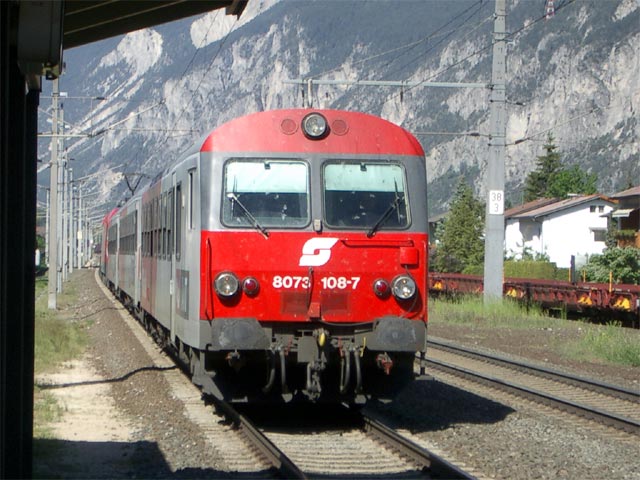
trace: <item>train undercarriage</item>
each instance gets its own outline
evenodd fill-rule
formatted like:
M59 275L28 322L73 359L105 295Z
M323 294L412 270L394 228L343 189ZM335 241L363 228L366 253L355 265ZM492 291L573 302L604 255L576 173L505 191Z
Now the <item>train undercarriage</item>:
M404 387L413 381L416 375L414 371L415 353L424 349L427 324L394 317L352 326L313 324L272 324L265 326L251 322L253 330L257 326L264 335L259 341L251 340L251 348L225 348L213 342L205 349L197 349L185 344L178 338L171 339L170 332L152 316L143 310L123 291L115 291L116 296L132 312L155 341L176 358L204 393L232 402L260 402L281 403L305 401L310 402L363 404L373 399L384 401L390 400ZM215 335L230 336L229 328L213 329ZM234 319L229 325L240 325L246 337L247 323ZM375 349L386 342L389 350ZM415 350L407 349L406 344L419 345Z

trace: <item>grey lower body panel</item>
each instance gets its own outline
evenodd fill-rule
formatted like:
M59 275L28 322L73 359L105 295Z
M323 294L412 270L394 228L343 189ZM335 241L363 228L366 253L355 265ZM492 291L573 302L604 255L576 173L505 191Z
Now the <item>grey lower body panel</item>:
M426 341L426 333L427 327L425 322L392 316L387 317L381 317L374 322L373 331L368 335L367 342L367 348L371 350L392 352L405 351L421 351L425 349Z
M267 350L272 347L271 342L272 333L277 334L279 329L288 330L290 335L293 330L308 330L320 328L332 329L319 322L298 323L294 325L290 323L276 324L270 322L262 324L254 318L221 318L209 322L210 333L208 337L206 349L214 351L231 350ZM371 323L371 329L362 329L361 323L348 335L349 327L340 325L339 330L332 334L338 337L347 337L351 336L356 343L374 351L401 352L414 352L424 350L426 345L426 334L427 326L424 322L393 316L379 318Z
M271 344L270 338L260 323L255 318L234 318L232 319L219 319L211 321L211 342L209 348L215 351L226 350L266 350L270 348Z

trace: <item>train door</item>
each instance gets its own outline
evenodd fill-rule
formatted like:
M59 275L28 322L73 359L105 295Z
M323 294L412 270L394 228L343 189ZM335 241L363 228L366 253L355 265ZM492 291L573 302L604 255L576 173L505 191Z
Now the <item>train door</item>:
M169 223L171 231L169 232L170 244L169 250L170 256L170 297L169 301L170 323L170 335L172 342L175 342L175 336L176 306L174 301L175 297L175 282L177 262L176 257L179 253L178 249L180 243L178 237L180 230L179 226L180 218L179 207L182 201L177 198L181 195L180 190L177 186L176 173L172 173L171 187L169 197Z

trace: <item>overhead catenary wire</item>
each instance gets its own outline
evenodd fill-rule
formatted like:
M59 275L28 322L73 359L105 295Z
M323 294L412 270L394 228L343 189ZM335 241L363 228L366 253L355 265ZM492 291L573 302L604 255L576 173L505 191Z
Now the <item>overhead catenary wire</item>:
M623 105L626 101L631 99L633 93L639 93L640 89L636 90L630 95L615 103L605 106L595 106L586 111L577 114L562 122L556 123L551 127L545 129L518 139L510 143L507 143L506 146L514 146L533 139L538 136L543 135L553 130L600 111L606 110Z
M212 58L200 79L196 87L192 92L191 96L188 102L184 104L174 123L172 128L167 129L168 132L173 131L178 124L185 112L190 107L202 84L209 73L220 53L230 35L239 22L237 18L223 38L219 43L218 48ZM194 55L182 74L180 78L176 83L172 92L178 87L195 60L196 55L194 52ZM212 20L207 31L203 37L201 45L198 48L196 52L200 50L208 38L209 33L215 22L218 16L219 10ZM162 141L156 147L158 152L171 136L166 135ZM148 157L153 158L153 154Z
M467 55L461 59L423 79L417 82L417 84L404 90L401 94L395 94L390 96L379 104L380 108L387 103L397 99L403 94L445 73L462 64L468 60L492 48L495 43L495 39L483 47L477 49ZM529 23L514 31L506 34L505 41L512 41L516 36L529 29L541 21L546 19L546 15L542 15ZM559 11L576 2L576 0L567 0L567 1L555 9L556 14Z
M476 15L489 3L481 0L466 10L460 13L458 17L454 17L442 27L438 31L452 23L460 17L470 11L473 8L480 6L465 18L463 22L455 28L443 33L438 41L434 43L431 47L415 56L391 72L390 74L403 71L407 67L411 65L415 65L418 59L425 57L432 52L459 31ZM480 27L493 18L493 14L491 14L480 20L476 26L472 28L460 38L456 41L461 42L477 31ZM400 56L392 60L394 61L399 60Z
M416 41L390 49L385 51L359 60L351 64L355 66L404 50L409 51L419 45L440 36L448 36L453 32L457 31L457 28L448 32L439 33L439 32L472 8L479 4L483 3L486 0L478 0L478 1L454 17L453 17L446 23L434 31ZM313 79L338 71L342 70L343 66L341 65L306 77L304 78Z

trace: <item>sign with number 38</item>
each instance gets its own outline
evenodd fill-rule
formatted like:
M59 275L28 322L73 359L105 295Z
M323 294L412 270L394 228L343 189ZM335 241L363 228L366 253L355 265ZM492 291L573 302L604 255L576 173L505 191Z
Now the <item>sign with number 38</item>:
M501 190L489 190L489 206L490 208L489 213L493 215L502 215L504 212L504 192Z

